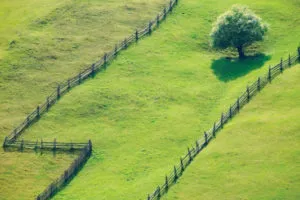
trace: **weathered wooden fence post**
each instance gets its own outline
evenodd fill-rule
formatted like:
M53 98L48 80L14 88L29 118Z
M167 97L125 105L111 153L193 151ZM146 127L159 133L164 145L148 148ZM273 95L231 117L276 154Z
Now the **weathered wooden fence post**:
M181 174L184 170L184 167L183 160L184 159L180 158L181 172Z
M56 151L56 139L55 137L53 144L53 151Z
M216 123L214 123L213 127L213 131L212 132L214 138L216 136L215 132L216 134Z
M229 113L229 118L232 118L232 106L230 104Z
M289 53L288 61L288 65L291 66L291 55Z
M192 155L190 149L191 148L188 148L189 162L191 162L193 158L192 159Z
M174 166L174 181L175 183L178 178L178 176L176 166Z
M37 118L40 118L40 106L37 106L36 112L37 116Z
M223 128L224 122L224 114L222 112L221 117L221 121L220 119L221 123L221 128Z
M67 85L68 83L68 85L67 89L70 90L71 88L70 80L69 78Z
M237 109L239 112L240 108L240 98L238 96L237 103Z
M261 78L259 77L257 81L257 90L260 91L261 87Z
M160 18L159 13L156 18L156 24L158 28L160 22Z
M81 71L78 75L78 84L81 84Z
M200 146L198 140L196 140L196 153L199 153L200 149Z
M205 145L209 144L208 143L208 136L206 132L204 132Z
M164 190L168 191L169 186L168 185L168 176L166 176L165 179L165 187L166 189Z
M281 58L280 63L280 71L283 72L283 58Z
M57 88L57 99L61 98L60 97L60 85L58 85Z
M271 74L271 66L269 66L268 77L270 83L272 79Z
M138 30L136 30L135 35L135 39L137 43L139 39L139 37Z
M172 0L170 0L169 6L170 4L169 8L170 6L169 11L172 12L173 7Z
M90 154L92 151L92 141L90 140L88 142Z
M248 103L250 99L250 93L249 86L247 86L247 99Z
M150 35L152 32L152 21L150 21L148 27L148 34Z
M50 97L47 97L46 103L47 101L46 105L47 103L46 107L47 111L49 110L50 106Z

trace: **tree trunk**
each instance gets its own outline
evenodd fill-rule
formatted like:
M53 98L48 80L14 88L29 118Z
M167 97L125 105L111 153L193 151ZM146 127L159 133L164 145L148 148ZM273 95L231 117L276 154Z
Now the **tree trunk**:
M245 56L243 48L243 46L241 46L237 47L237 49L239 54L239 58L244 58Z

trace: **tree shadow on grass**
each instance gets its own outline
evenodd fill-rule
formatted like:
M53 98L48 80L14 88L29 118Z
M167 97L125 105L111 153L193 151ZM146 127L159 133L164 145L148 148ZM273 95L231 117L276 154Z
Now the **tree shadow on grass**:
M214 72L214 73L221 81L226 82L234 80L240 77L244 76L253 70L257 69L261 67L269 60L270 60L271 56L267 56L264 54L255 54L257 55L249 56L243 59L233 58L221 58L213 61L212 65L211 67Z

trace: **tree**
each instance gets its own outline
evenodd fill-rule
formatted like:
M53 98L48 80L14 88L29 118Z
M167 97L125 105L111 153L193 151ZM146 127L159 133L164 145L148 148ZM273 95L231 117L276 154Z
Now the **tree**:
M225 49L229 47L232 47L237 49L240 58L243 58L245 56L244 52L244 48L252 44L257 41L262 41L266 32L268 31L267 24L263 23L261 18L254 14L248 7L239 5L234 5L230 10L219 16L217 20L214 24L210 35L212 39L212 47L220 49Z

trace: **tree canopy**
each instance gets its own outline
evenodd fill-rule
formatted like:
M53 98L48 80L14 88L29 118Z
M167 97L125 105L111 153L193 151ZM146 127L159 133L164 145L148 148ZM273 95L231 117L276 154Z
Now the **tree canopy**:
M212 39L212 43L211 43L214 48L225 49L229 47L233 47L236 48L239 54L239 57L244 57L244 48L254 43L254 42L263 40L265 34L268 30L267 24L263 23L261 18L259 17L246 6L238 5L234 5L230 10L219 16L217 20L214 24L210 35Z

